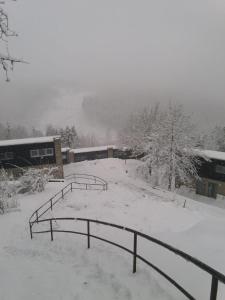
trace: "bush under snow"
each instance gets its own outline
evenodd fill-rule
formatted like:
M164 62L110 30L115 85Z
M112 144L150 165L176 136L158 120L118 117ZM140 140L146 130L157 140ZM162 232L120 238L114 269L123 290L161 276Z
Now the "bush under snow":
M30 168L19 178L18 183L18 187L17 192L20 193L27 193L40 192L44 191L46 185L49 179L53 178L54 176L53 174L55 170L55 168L44 168L40 169Z
M4 213L5 210L10 208L14 208L18 206L16 196L17 192L16 191L16 187L14 183L15 182L10 181L10 179L7 173L4 169L1 169L0 174L0 212L3 213Z

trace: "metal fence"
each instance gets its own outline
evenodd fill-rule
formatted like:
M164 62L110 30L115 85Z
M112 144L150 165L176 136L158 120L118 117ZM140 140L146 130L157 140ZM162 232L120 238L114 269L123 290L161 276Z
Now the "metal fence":
M101 190L106 191L108 188L108 183L104 180L96 176L87 174L72 174L65 177L68 179L72 178L74 180L68 184L47 201L40 206L39 208L34 211L29 220L29 224L31 229L34 223L38 223L40 219L44 214L50 210L52 210L54 205L64 198L67 193L77 189L82 190ZM85 182L82 181L85 180Z
M54 240L54 233L68 233L80 235L87 237L87 247L90 248L90 244L91 238L99 240L117 247L129 253L133 256L133 273L136 273L137 259L145 263L165 278L188 299L195 300L196 298L192 295L174 279L168 275L158 267L152 263L146 258L138 253L138 240L143 239L148 241L161 247L191 263L207 273L211 276L211 283L209 299L212 300L217 300L218 284L219 283L225 284L225 275L197 259L178 249L153 237L127 227L98 220L83 218L72 218L74 217L66 218L51 218L41 219L39 218L55 205L58 201L64 197L66 193L73 190L73 186L74 182L71 182L52 198L41 206L40 208L33 213L29 221L31 240L34 234L41 234L50 233L51 242ZM120 244L91 233L91 225L92 223L115 228L127 232L133 236L133 248L130 249ZM72 221L86 222L87 230L86 232L74 231L73 230L53 229L53 223L55 221L65 222ZM46 230L33 230L33 226L34 224L38 225L39 223L44 224L49 224L48 229ZM47 205L47 208L39 215L41 209ZM107 189L107 186L102 187L103 191ZM56 198L56 200L52 201Z

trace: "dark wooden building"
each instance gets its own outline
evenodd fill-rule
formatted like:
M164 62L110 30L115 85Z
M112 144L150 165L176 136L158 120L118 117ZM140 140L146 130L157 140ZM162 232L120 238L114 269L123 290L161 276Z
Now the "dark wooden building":
M62 148L62 153L63 163L66 164L72 162L78 162L88 160L92 160L108 158L117 158L124 159L133 158L131 150L130 150L126 148L119 148L113 145L109 145L107 146L90 147L84 148L74 149L66 148Z
M19 173L19 168L37 167L56 166L57 168L56 176L63 179L63 169L61 149L61 140L59 136L51 136L49 137L42 137L21 139L0 141L0 167L6 169L16 175Z
M221 152L208 150L203 150L198 153L200 153L199 158L201 162L200 166L198 167L198 171L200 179L196 183L196 193L210 197L216 198L218 194L225 196L225 152Z
M116 148L115 146L110 146L112 145L108 146L90 147L86 148L72 149L70 151L70 161L73 162L78 162L86 160L92 160L99 159L110 158L114 157L113 155Z

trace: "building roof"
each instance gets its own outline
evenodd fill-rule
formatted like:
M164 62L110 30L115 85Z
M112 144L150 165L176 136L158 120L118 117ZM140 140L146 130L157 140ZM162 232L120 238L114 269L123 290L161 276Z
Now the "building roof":
M0 147L3 146L10 146L28 144L32 144L43 143L52 142L56 139L58 139L61 137L59 136L45 136L47 137L42 137L28 138L20 139L4 140L0 140Z
M225 152L216 151L212 150L204 150L196 149L194 150L196 154L197 155L206 159L206 160L209 159L213 159L218 160L225 161Z
M77 153L83 153L92 152L105 151L109 149L117 149L117 147L113 145L109 145L107 146L90 147L84 148L71 149L70 152Z
M70 148L68 147L63 147L62 149L61 147L61 152L66 152L70 150Z
M221 160L225 161L225 152L216 151L212 150L201 150L201 151L203 154L204 155L208 158L212 159Z

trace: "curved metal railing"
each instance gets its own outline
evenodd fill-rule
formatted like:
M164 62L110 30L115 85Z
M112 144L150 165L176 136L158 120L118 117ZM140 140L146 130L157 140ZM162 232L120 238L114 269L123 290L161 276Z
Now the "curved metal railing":
M133 273L136 273L137 259L145 263L152 268L166 279L184 295L189 299L194 300L197 299L193 296L175 280L143 256L138 253L137 249L138 243L138 239L143 239L153 243L175 254L196 266L210 275L211 277L210 300L217 300L218 282L225 284L225 275L219 272L201 261L178 249L153 237L127 227L98 220L83 218L62 218L58 217L54 218L40 219L48 210L53 209L53 206L69 192L77 188L84 189L88 189L93 186L101 187L102 191L107 189L107 183L100 178L96 178L96 183L71 182L36 210L29 219L30 235L32 240L34 234L39 234L50 233L51 241L53 241L54 233L68 233L87 236L87 247L90 248L90 240L91 238L99 240L115 246L129 253L133 256ZM92 223L112 227L131 233L133 236L133 248L131 249L97 235L91 234L90 226ZM87 232L83 232L70 230L54 229L53 224L54 221L78 221L87 223ZM38 225L39 224L49 223L49 226L47 230L33 230L34 225ZM79 174L81 180L83 176L90 179L91 175L90 176ZM78 187L72 186L76 184ZM70 175L74 177L74 174ZM97 179L101 180L97 182Z
M189 299L194 300L196 299L184 288L171 277L159 268L144 257L138 253L137 248L138 242L138 238L144 239L158 245L175 254L196 266L207 273L212 277L211 283L210 300L216 300L217 298L218 282L225 284L225 275L219 272L206 264L184 252L176 248L153 237L127 227L102 221L92 219L82 218L63 218L57 217L59 218L53 218L43 219L38 222L41 223L49 223L49 229L45 230L33 231L31 227L31 240L34 234L39 234L50 233L51 241L53 241L54 233L70 233L80 235L87 236L87 247L90 248L90 239L93 238L107 243L115 246L129 253L133 256L133 273L136 273L137 259L138 259L145 263L152 268L166 279L180 291L184 295ZM93 223L112 227L131 233L133 236L133 247L134 248L130 249L122 245L109 240L97 235L91 234L91 223ZM74 231L70 230L61 230L53 228L53 221L79 221L87 223L87 232Z
M107 190L108 182L103 179L99 177L94 175L87 174L71 173L73 174L66 175L65 178L66 180L71 179L75 180L77 182L84 179L87 180L88 180L96 184L100 184L104 186L105 186L105 190Z
M78 189L81 190L102 190L106 191L108 188L108 183L104 180L99 177L93 175L83 174L72 174L65 177L68 179L71 177L75 180L71 182L64 187L52 197L47 201L42 204L39 208L34 211L29 220L30 227L32 227L34 223L38 223L40 219L47 211L52 210L54 205L59 202L59 200L63 199L68 192ZM85 182L81 180L86 180Z

